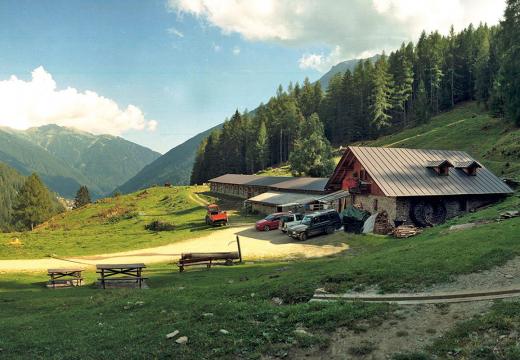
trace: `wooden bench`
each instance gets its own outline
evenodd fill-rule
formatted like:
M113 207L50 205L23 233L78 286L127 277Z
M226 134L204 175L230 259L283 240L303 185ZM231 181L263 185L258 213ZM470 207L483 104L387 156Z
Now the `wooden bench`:
M181 258L177 263L180 272L183 272L185 267L190 266L196 266L205 265L208 269L215 265L232 265L235 263L234 260L239 260L240 264L242 261L242 257L239 237L237 235L237 240L238 252L222 252L200 253L185 253L181 254Z
M141 263L136 264L100 264L96 265L97 273L100 274L100 278L98 279L101 283L103 289L106 289L106 284L112 282L130 282L135 281L141 289L143 281L147 279L142 276L142 270L147 267Z
M83 282L82 271L83 273L84 269L78 268L65 268L63 269L48 269L48 276L50 277L49 284L52 285L52 288L56 288L56 286L61 284L73 286L81 286Z

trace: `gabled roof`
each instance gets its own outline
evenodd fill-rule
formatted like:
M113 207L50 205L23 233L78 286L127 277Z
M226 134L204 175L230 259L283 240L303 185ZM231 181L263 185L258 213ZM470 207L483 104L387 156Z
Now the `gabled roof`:
M455 168L463 168L461 169L473 167L478 168L482 168L482 165L481 165L477 162L475 160L471 160L469 161L465 161L459 162L454 164Z
M442 159L438 160L430 160L426 162L426 167L432 168L437 167L445 166L446 167L454 167L454 166L451 162L446 159Z
M356 158L385 195L394 197L415 196L436 196L482 194L503 194L512 193L511 189L501 180L484 167L479 170L477 176L469 176L461 169L450 168L448 176L438 176L424 164L447 160L452 164L476 161L464 152L458 151L416 149L372 147L352 147L348 148L343 156L342 160L351 155ZM338 176L333 176L327 185L329 189L333 188L331 181L338 182ZM342 171L341 166L346 166L345 161L340 161L335 173Z
M328 178L293 177L262 176L256 175L226 174L210 180L208 182L242 185L259 186L268 187L273 189L299 191L316 191L320 192L324 191Z
M243 185L268 186L288 180L293 179L293 177L262 176L256 175L229 174L228 174L226 174L212 179L208 182L221 183Z
M271 185L272 188L287 190L315 191L324 191L326 185L328 181L328 178L320 178L298 177L294 177L288 180Z

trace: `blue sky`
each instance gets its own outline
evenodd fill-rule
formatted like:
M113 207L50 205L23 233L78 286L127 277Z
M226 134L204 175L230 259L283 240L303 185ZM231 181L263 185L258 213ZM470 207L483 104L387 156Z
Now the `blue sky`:
M417 24L420 15L406 13L409 6L405 0L355 0L341 4L323 1L255 1L223 0L219 2L200 0L167 0L45 1L1 0L0 8L0 95L11 96L9 111L0 112L0 125L22 128L55 122L89 131L115 134L162 152L221 122L236 109L252 109L275 93L278 84L286 85L291 81L301 81L307 76L312 80L318 79L332 64L357 56L367 56L382 50L395 48L403 41L414 40L422 28L432 27L447 30L448 24L440 12L438 22L431 22L433 2L424 2L424 19ZM459 16L447 19L460 27L478 19L496 23L503 8L502 2L453 0L459 5ZM42 97L36 105L34 98L44 93ZM490 3L496 11L490 16ZM354 14L358 20L347 21Z

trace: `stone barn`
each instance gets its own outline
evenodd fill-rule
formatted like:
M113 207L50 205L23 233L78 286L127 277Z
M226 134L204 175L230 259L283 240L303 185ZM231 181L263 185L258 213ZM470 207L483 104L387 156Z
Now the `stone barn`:
M352 204L357 205L372 213L386 210L394 224L411 223L421 226L436 225L444 220L496 201L513 192L504 182L466 153L461 151L371 147L356 147L352 146L347 148L325 188L330 192L342 190L350 192L350 196L343 199L342 207Z

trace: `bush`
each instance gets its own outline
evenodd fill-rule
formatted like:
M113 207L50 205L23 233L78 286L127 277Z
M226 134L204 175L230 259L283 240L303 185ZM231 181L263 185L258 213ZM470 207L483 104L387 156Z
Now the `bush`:
M169 231L174 230L175 227L174 224L157 220L155 220L150 223L146 225L145 224L145 229L151 231L159 232L160 231Z

